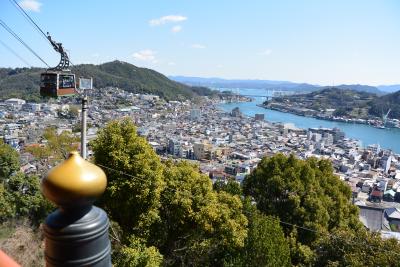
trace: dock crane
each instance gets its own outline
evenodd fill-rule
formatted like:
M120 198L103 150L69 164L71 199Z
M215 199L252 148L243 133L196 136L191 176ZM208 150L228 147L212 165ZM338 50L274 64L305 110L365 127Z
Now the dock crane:
M387 119L391 111L390 107L388 111L385 115L382 116L383 125L386 125L387 121Z

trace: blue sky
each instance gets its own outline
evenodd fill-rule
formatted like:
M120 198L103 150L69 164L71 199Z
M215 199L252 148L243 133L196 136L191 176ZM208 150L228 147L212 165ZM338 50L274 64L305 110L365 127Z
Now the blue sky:
M286 80L327 85L346 83L357 83L374 85L400 83L400 1L372 0L326 0L290 0L269 1L265 0L157 0L136 1L74 0L18 0L28 13L45 31L49 31L55 40L62 42L69 52L72 63L101 63L117 59L140 66L154 69L168 75L254 79ZM6 23L42 57L51 65L57 65L59 57L38 33L29 25L8 0L0 0L0 18ZM0 39L35 67L44 65L12 38L4 29L0 28ZM27 65L0 44L0 67L19 67Z

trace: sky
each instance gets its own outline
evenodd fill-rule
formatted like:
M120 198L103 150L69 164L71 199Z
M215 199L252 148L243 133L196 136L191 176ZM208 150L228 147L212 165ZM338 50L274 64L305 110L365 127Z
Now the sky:
M134 0L16 0L45 32L49 32L57 42L61 42L68 51L73 64L88 63L98 64L118 59L142 67L151 68L164 74L203 77L217 77L231 79L259 79L304 82L323 85L345 84L363 84L376 85L400 83L400 0L275 0L148 0L144 1ZM0 0L0 18L52 67L58 64L59 56L46 41L25 19L12 4L12 0ZM0 27L0 67L45 66L7 32ZM24 60L17 57L2 44L9 47Z

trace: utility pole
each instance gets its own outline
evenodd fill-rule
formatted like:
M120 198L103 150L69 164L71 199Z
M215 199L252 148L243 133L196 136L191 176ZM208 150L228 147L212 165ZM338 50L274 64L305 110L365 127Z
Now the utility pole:
M88 97L85 90L89 90L93 89L93 79L91 78L80 78L79 83L80 89L82 89L83 90L82 95L82 102L81 123L81 157L86 160L87 158L87 119L88 101Z
M82 110L81 114L82 118L81 119L81 154L82 158L86 160L87 156L87 149L86 145L87 141L86 135L87 131L87 115L88 101L88 97L84 94L83 98L82 99Z

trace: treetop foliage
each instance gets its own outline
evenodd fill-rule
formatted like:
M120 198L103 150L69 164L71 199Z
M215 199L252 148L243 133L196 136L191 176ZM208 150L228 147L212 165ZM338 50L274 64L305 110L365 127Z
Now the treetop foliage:
M155 246L164 257L164 262L170 265L211 265L210 260L221 262L223 254L244 246L244 242L247 235L247 218L242 212L242 204L240 198L224 192L213 191L212 184L208 177L199 173L198 168L185 162L175 163L170 161L162 162L148 143L136 134L136 128L129 119L110 122L99 134L93 145L96 165L104 166L108 177L108 186L100 202L109 213L111 218L120 226L126 237L123 241L127 246L131 245L130 239L140 238L148 247Z
M18 152L15 150L10 146L6 144L0 138L0 182L10 177L10 175L18 171L19 171L20 167L19 156Z
M44 132L42 136L46 143L42 145L38 146L30 146L25 148L25 151L32 154L35 158L44 163L48 162L52 165L57 163L68 158L70 152L78 150L80 138L71 133L67 131L64 131L59 134L57 133L56 129L52 127L49 127L44 130Z
M108 169L104 169L108 178L108 185L102 199L104 206L113 219L118 222L121 227L126 233L138 235L140 237L146 237L149 233L149 226L160 220L158 213L158 209L160 204L160 196L164 186L164 182L162 176L162 165L159 159L151 147L144 138L137 136L136 128L131 121L125 119L111 122L99 132L97 138L92 144L96 164L118 170L118 172Z
M317 231L328 232L335 228L348 227L352 229L357 229L361 227L358 218L358 208L350 203L351 192L349 187L333 174L333 169L329 160L318 160L315 158L310 158L306 160L301 160L292 155L288 157L279 154L270 158L264 158L253 173L246 177L243 184L244 193L253 197L256 202L259 209L266 214L278 216L282 220L291 223L310 228ZM310 244L318 237L311 233L303 233L299 232L299 239L302 243Z
M17 152L10 146L3 143L0 139L0 221L1 223L9 219L16 219L24 217L28 217L35 225L39 224L46 215L53 207L42 195L40 189L40 181L38 176L32 175L26 175L20 171L19 156Z

